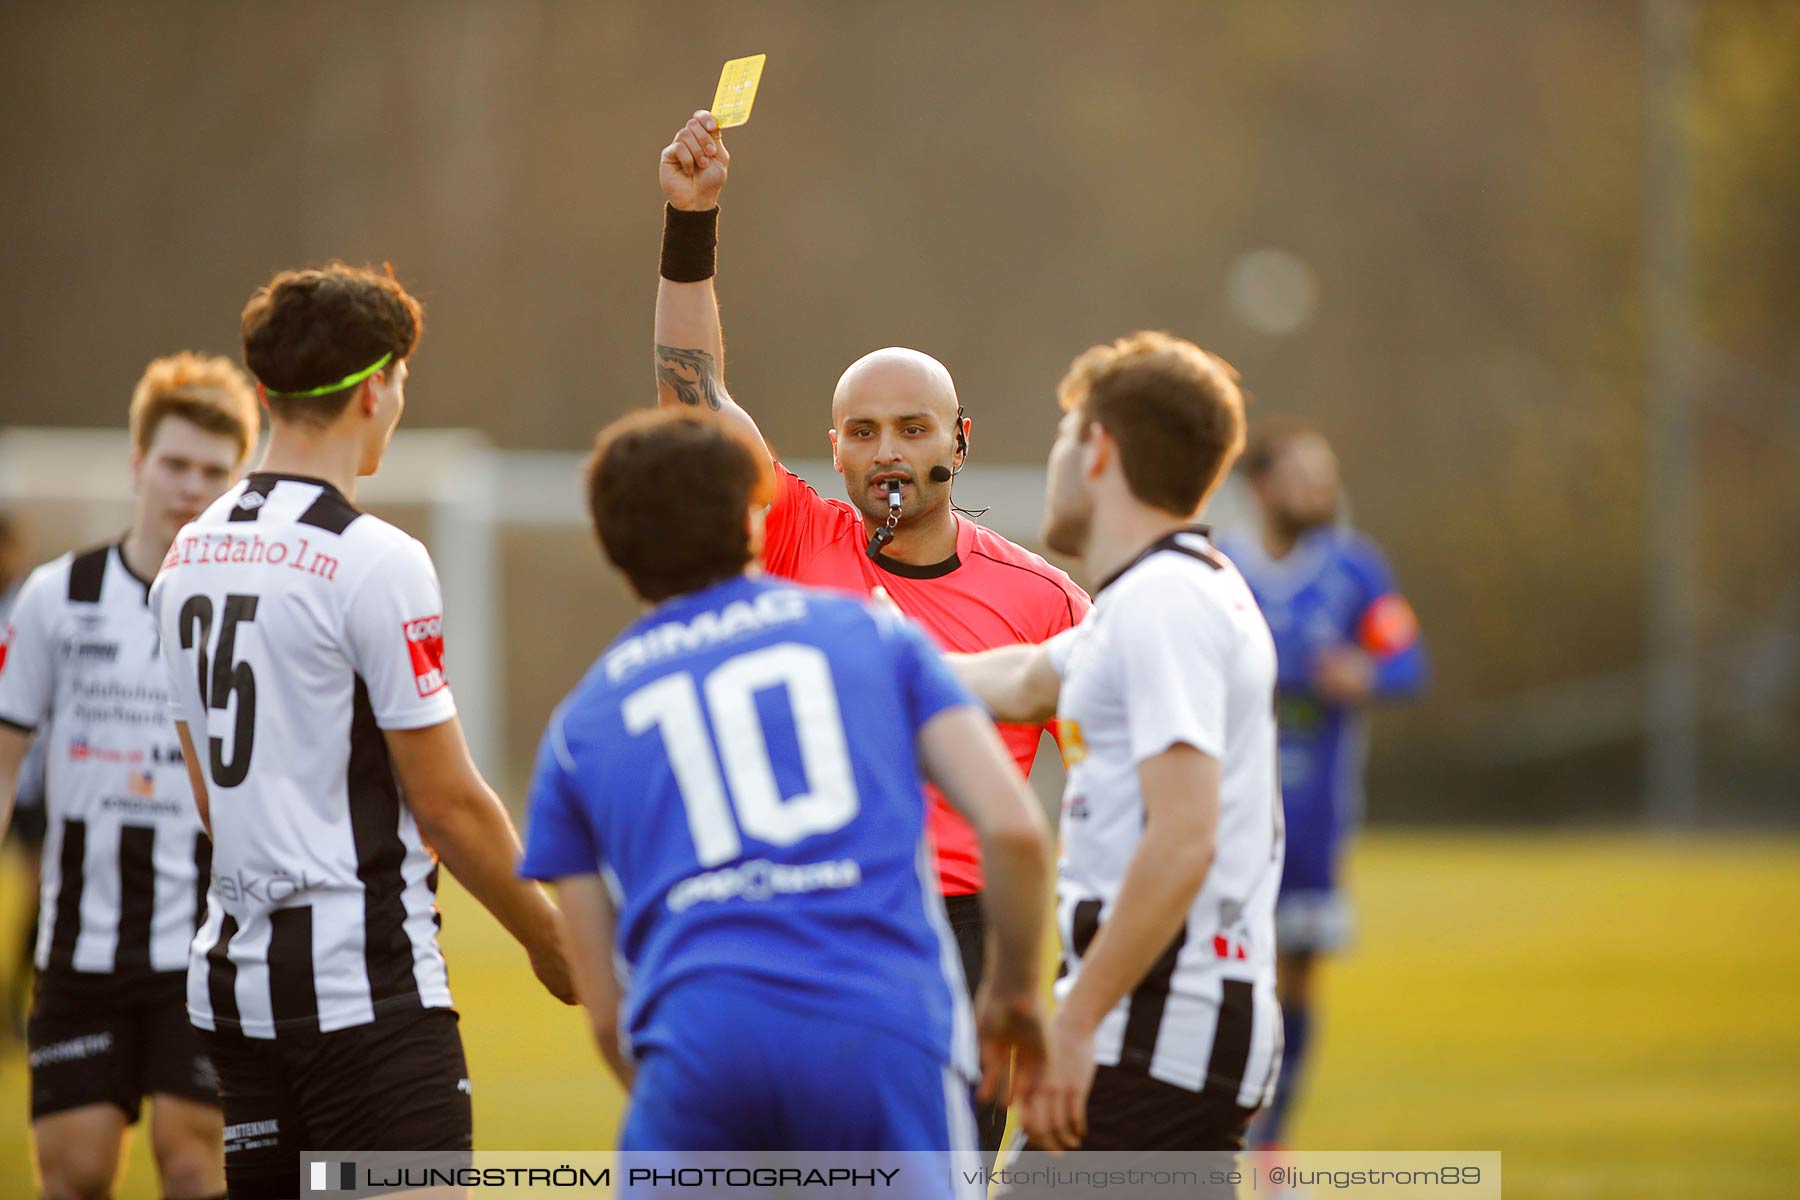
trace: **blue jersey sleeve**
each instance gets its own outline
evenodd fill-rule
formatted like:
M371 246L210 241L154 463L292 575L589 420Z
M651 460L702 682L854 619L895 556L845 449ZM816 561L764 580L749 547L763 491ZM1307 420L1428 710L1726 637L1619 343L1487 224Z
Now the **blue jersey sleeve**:
M563 736L561 712L555 714L542 737L529 793L524 855L518 871L522 877L546 881L565 877L599 873L602 858L588 814L582 808L574 777L574 763Z
M890 647L899 685L898 692L911 728L916 732L942 711L959 706L977 706L978 702L956 677L946 662L917 626L903 617L877 610L875 615L885 642Z

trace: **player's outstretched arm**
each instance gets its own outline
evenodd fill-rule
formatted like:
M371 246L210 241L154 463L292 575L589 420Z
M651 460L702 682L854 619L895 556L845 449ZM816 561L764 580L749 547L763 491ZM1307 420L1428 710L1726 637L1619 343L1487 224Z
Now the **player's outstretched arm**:
M1018 644L970 654L946 654L945 658L963 684L989 708L995 720L1007 723L1033 724L1047 721L1055 716L1060 693L1060 677L1055 669L1049 652L1044 644Z
M1093 1037L1100 1020L1139 982L1175 939L1210 869L1216 846L1221 766L1218 759L1182 742L1138 764L1138 776L1145 809L1145 828L1099 931L1082 957L1081 973L1049 1025L1049 1064L1042 1084L1020 1115L1032 1138L1053 1149L1077 1148L1085 1133L1086 1099L1093 1079Z
M716 414L765 455L767 448L752 417L731 399L725 387L722 327L712 272L719 195L726 180L730 157L710 112L697 111L660 155L659 177L670 211L666 211L663 253L655 316L655 367L659 405Z
M980 840L988 882L983 895L989 918L991 963L976 1004L982 1047L982 1099L992 1099L1012 1057L1011 1090L1021 1101L1035 1090L1044 1062L1042 1003L1039 987L1040 952L1049 878L1047 833L1034 796L1013 763L992 724L976 707L965 704L942 710L921 728L916 744L925 774L974 828Z
M21 766L30 747L32 734L0 723L0 839L4 836L10 826Z
M577 1002L564 949L562 918L542 888L515 875L521 844L507 812L471 760L459 720L453 718L419 730L383 730L405 801L427 841L456 878L527 951L535 974L548 990L567 1005Z
M627 1090L631 1088L634 1076L633 1065L620 1044L619 1021L622 993L613 968L616 917L612 898L598 873L558 878L554 883L557 902L567 921L569 958L576 989L588 1016L593 1036L604 1061Z

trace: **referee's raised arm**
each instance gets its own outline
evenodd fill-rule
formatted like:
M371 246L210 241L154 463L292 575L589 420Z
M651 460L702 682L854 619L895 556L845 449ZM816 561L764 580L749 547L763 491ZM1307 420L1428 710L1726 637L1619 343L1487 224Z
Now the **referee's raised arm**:
M716 413L766 457L768 449L752 417L732 400L725 387L722 331L714 280L719 200L731 159L710 112L696 112L661 152L658 176L667 202L656 307L654 360L659 405Z

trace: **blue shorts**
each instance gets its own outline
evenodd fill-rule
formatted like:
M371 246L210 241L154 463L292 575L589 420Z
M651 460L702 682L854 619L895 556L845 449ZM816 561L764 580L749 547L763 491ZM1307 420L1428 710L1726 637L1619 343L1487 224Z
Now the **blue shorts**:
M968 1083L942 1055L929 1053L917 1041L856 1022L798 1011L770 1002L736 978L686 983L659 999L636 1064L636 1076L618 1147L622 1151L683 1150L970 1151L978 1144Z
M1280 890L1282 896L1298 893L1330 893L1337 891L1337 868L1342 842L1335 838L1329 840L1296 838L1290 829L1287 840Z
M1293 795L1283 791L1285 851L1281 889L1283 895L1295 892L1330 892L1336 890L1338 863L1349 832L1334 810L1330 798L1305 794Z
M1284 890L1278 898L1275 915L1277 948L1279 952L1307 954L1340 952L1346 948L1354 937L1355 913L1348 897L1341 892Z
M1352 937L1353 917L1347 898L1338 890L1338 866L1349 831L1338 816L1331 797L1288 788L1283 794L1286 851L1276 911L1277 946L1283 953L1327 953L1343 949Z

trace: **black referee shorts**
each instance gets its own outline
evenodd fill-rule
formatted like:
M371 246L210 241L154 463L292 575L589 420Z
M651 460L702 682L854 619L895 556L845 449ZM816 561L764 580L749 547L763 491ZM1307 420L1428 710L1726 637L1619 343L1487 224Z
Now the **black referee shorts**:
M225 1163L231 1200L278 1200L299 1195L302 1152L361 1151L472 1152L472 1096L455 1010L429 1008L378 1017L374 1022L342 1030L258 1039L235 1033L209 1032L203 1034L218 1072L225 1113Z
M970 1000L978 993L984 970L986 921L980 893L944 897L947 917L957 943ZM971 1099L975 1107L975 1120L981 1150L989 1161L1002 1145L1008 1111L996 1103L983 1104Z

